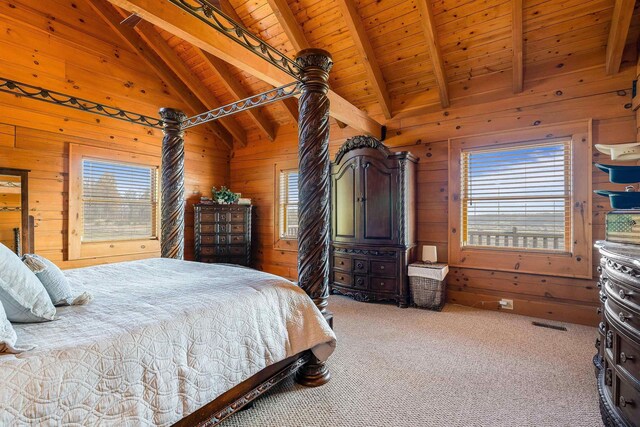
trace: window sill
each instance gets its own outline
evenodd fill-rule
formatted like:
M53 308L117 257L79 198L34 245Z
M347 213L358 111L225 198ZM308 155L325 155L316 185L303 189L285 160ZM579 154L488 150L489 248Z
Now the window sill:
M297 252L298 248L298 240L296 239L279 239L274 242L274 249L275 249L283 251L288 251Z

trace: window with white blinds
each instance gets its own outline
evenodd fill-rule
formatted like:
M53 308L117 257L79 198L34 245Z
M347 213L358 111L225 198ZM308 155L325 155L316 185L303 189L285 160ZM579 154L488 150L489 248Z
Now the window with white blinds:
M82 192L83 242L97 242L146 239L156 239L158 232L158 167L105 161L84 158L82 162Z
M461 169L462 245L469 247L500 247L561 252L571 252L571 161L571 140L536 142L514 145L504 148L479 148L461 152Z
M298 170L281 170L279 174L279 233L281 239L297 239L298 233Z

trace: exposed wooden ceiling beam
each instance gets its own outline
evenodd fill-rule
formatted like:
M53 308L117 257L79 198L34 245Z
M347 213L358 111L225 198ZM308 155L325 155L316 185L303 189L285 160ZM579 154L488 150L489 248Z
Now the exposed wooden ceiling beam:
M635 0L615 0L615 2L611 24L606 51L606 72L610 75L618 73L620 69L624 48L626 43L635 4Z
M297 123L299 119L299 109L298 102L296 98L289 98L282 101L286 111L295 123Z
M417 0L418 7L422 18L421 23L427 42L435 76L439 91L441 106L446 109L450 104L446 77L443 59L438 42L435 22L430 0Z
M311 47L308 41L289 6L287 0L268 0L268 2L282 28L296 51L297 52Z
M512 81L514 93L519 93L523 91L524 79L524 71L523 44L524 40L523 29L523 0L512 0L512 28L513 50L512 64L513 74Z
M225 62L214 56L195 47L198 54L214 73L223 84L228 91L238 100L248 98L250 95L241 84L240 82L235 79L229 67ZM275 131L273 126L262 112L258 108L253 108L246 111L249 115L261 132L265 134L270 141L274 141L275 137Z
M257 55L241 47L231 39L212 28L207 24L187 13L169 2L153 0L108 0L132 13L136 13L155 25L210 53L252 75L274 86L279 86L290 83L293 79L288 74L269 63ZM362 132L372 135L378 138L382 138L382 126L348 101L330 90L328 96L331 103L331 115L335 118Z
M136 27L138 31L148 44L164 61L198 98L206 107L202 112L216 108L223 105L208 88L204 84L198 76L194 74L191 70L155 29L147 22L142 22ZM229 117L225 117L218 120L231 134L241 145L246 146L247 142L246 132L234 118Z
M340 9L359 54L362 59L369 80L384 115L387 119L391 119L391 103L383 75L376 58L375 53L367 35L360 16L353 0L337 0Z
M190 91L188 87L169 67L144 41L134 29L128 26L120 24L123 16L107 0L88 0L89 4L94 10L120 37L125 43L129 47L134 50L147 65L174 91L192 111L193 114L198 114L208 108ZM219 138L224 142L227 147L232 148L233 138L231 134L224 128L216 123L211 123L210 127Z

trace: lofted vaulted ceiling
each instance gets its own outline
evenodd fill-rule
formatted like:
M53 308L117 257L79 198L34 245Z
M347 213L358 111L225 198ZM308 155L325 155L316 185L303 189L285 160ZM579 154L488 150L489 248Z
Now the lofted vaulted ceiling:
M464 102L481 103L488 92L503 98L527 90L528 70L549 69L540 65L556 62L558 70L569 57L587 67L599 66L610 74L619 72L624 49L634 50L640 27L640 11L634 0L218 0L221 9L260 38L292 58L299 49L306 47L322 48L330 52L335 60L329 82L334 92L381 124L424 111L435 111ZM229 64L173 34L167 27L142 21L133 28L118 22L128 16L133 4L144 3L153 9L155 3L165 3L179 14L180 10L166 0L82 0L86 9L109 24L115 34L141 55L160 77L177 92L184 91L185 103L203 111L270 89L274 86L240 68ZM294 123L297 114L295 100L273 104L220 121L212 129L226 142L244 144L253 137L272 141L280 126Z

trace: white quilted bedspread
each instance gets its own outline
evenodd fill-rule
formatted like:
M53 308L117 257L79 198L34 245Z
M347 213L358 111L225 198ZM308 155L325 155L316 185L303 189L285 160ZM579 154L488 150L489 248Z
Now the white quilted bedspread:
M58 308L59 320L47 323L15 325L20 346L36 345L37 349L17 355L0 355L0 425L75 425L92 426L105 425L132 426L172 424L264 368L307 349L312 349L318 358L327 359L335 346L335 336L313 303L300 288L280 277L240 267L188 262L166 259L150 259L67 271L67 277L81 280L95 298L89 305Z

